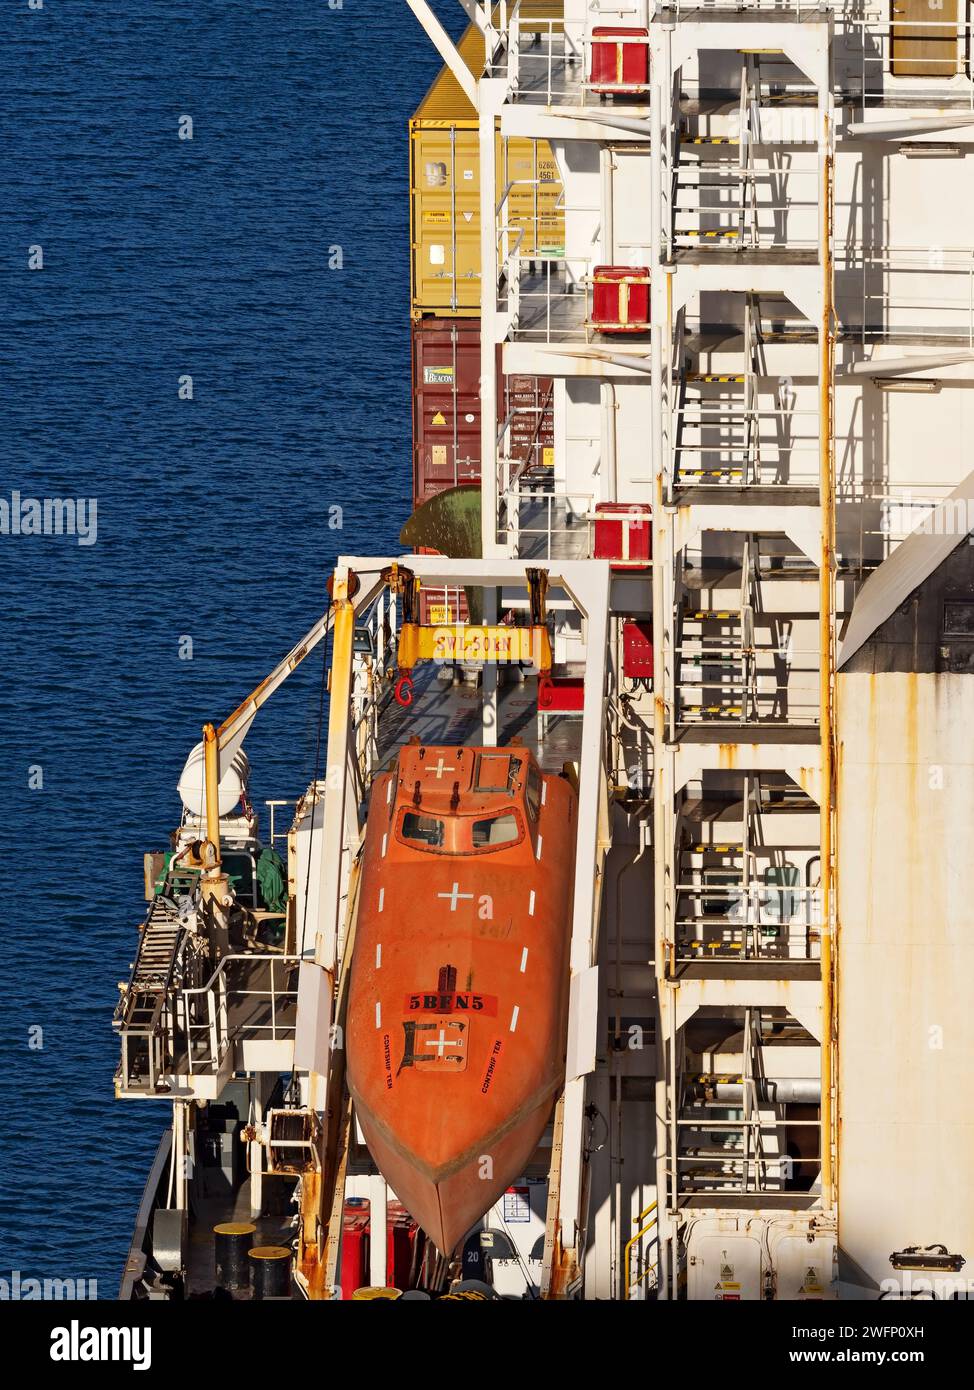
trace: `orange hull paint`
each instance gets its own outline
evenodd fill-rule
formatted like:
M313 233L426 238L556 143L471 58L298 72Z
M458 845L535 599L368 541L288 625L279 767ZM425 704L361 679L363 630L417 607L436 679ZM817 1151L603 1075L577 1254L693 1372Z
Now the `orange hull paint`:
M415 1219L446 1255L524 1170L540 1140L563 1081L576 807L575 794L564 779L541 774L531 754L520 746L492 749L406 746L393 773L375 779L369 815L347 1020L348 1076L357 1116L375 1162Z

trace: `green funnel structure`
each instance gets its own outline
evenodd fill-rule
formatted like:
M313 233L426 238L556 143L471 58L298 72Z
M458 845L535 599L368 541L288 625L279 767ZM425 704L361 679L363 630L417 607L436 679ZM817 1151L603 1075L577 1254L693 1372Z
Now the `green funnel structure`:
M479 485L474 484L451 488L429 499L416 509L400 532L400 542L414 549L427 548L454 558L482 558L481 523L481 495Z
M481 494L479 484L454 487L432 497L415 510L400 532L400 542L414 549L427 548L454 558L482 558L481 517ZM481 623L483 610L481 590L465 587L469 620L473 623Z

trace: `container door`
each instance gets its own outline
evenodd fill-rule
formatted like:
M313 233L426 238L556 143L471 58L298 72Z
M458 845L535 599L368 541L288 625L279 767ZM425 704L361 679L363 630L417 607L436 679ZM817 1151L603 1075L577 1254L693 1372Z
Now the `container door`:
M957 0L906 0L894 0L892 7L891 72L895 76L950 77L962 70L963 57L957 32Z
M414 503L416 507L447 488L480 479L480 344L479 321L425 320L413 325L413 391L415 463L414 474Z
M422 127L413 134L413 159L414 313L477 313L480 300L479 186L479 156L477 131L455 127Z

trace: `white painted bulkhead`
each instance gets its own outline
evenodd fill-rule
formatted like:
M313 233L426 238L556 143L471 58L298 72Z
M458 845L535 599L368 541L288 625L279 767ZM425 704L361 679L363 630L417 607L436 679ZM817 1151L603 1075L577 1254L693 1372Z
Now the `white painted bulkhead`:
M850 1263L842 1280L865 1287L867 1297L903 1284L908 1276L891 1268L890 1256L911 1246L941 1245L970 1261L974 1247L974 1215L966 1178L974 1165L974 1105L970 1081L974 1065L974 1018L970 988L974 975L974 900L969 881L974 852L974 783L969 734L974 724L974 682L964 675L838 673L839 1030L839 1229L841 1250ZM963 1275L914 1273L911 1279L952 1280L967 1289Z

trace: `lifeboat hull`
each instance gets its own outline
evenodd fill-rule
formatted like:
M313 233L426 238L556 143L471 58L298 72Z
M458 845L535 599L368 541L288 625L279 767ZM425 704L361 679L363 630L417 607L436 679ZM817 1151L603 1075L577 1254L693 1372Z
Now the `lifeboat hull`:
M554 1090L540 1105L520 1116L506 1134L484 1137L475 1155L462 1156L448 1172L427 1167L417 1153L405 1151L393 1136L386 1132L376 1116L357 1111L371 1156L394 1192L439 1250L447 1255L453 1252L463 1237L523 1171L532 1158L552 1114ZM489 1149L495 1176L491 1179L482 1176L482 1155Z
M402 1203L444 1254L450 1254L465 1234L525 1169L536 1150L563 1082L576 807L574 792L563 778L542 775L527 750L503 750L517 766L503 791L478 791L486 776L480 755L497 763L497 749L404 748L395 773L378 778L373 788L365 848L347 1016L348 1077L357 1117L375 1162ZM447 788L433 787L435 766L453 774ZM435 842L425 845L410 838L416 829ZM494 769L488 780L503 781Z

